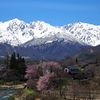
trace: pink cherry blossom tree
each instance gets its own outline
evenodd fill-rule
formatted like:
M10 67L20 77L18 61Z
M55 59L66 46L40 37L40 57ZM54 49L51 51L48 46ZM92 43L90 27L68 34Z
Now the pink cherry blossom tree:
M37 83L37 88L40 92L41 91L45 93L48 93L53 90L57 85L58 87L57 83L60 84L58 82L60 77L62 73L61 74L62 68L57 62L51 61L47 61L49 62L43 62L42 66L43 70L43 76L40 77Z
M63 74L64 74L61 66L56 62L52 61L47 61L49 62L44 62L40 65L42 66L35 65L31 65L27 67L26 73L25 77L28 79L27 84L27 86L32 88L34 89L38 88L36 89L44 93L48 93L54 89L55 87L59 87L62 88L61 85L62 87L61 82L62 84L62 79L61 79ZM43 73L44 74L39 74L39 73Z
M35 78L37 77L37 65L31 65L27 66L27 68L25 78L28 79L27 82L27 87L29 87L35 89L36 89L36 84L37 82Z
M37 71L37 65L31 65L27 66L27 68L25 78L30 79L34 79L36 77Z
M37 83L37 88L38 90L44 92L42 93L47 93L54 89L55 87L55 81L56 75L53 71L52 73L48 73L43 76L40 77Z
M62 68L57 62L51 61L47 61L49 62L43 62L42 67L43 65L43 74L45 74L49 72L50 73L54 72L55 73L57 74L58 71L63 69Z
M37 87L38 89L39 90L43 92L45 92L43 91L47 92L51 90L52 90L55 86L57 90L58 90L60 98L61 97L62 97L64 93L67 88L66 83L67 85L66 80L66 75L67 77L66 72L65 74L62 68L59 63L52 61L47 61L49 62L44 62L43 65L44 66L43 69L44 73L44 77L43 77L39 79ZM57 77L53 79L56 79L54 80L55 84L53 88L52 89L52 85L49 85L53 83L49 83L52 81L49 81L48 74L49 75L51 75L53 72L56 76ZM50 87L48 91L47 89L47 85L48 86ZM47 80L48 83L46 83ZM44 79L47 78L48 78L48 79ZM41 84L43 85L38 85ZM63 88L64 87L66 88Z

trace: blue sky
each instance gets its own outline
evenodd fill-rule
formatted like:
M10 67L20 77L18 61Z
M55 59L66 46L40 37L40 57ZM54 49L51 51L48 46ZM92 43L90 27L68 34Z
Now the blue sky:
M50 24L54 26L58 26L65 25L70 23L79 22L79 21L82 22L88 23L96 25L100 25L100 0L0 0L0 21L3 22L16 18L17 18L24 21L29 23L33 21L40 20L41 20Z

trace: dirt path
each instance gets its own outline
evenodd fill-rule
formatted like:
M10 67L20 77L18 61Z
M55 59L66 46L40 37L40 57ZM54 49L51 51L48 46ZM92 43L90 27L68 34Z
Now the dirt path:
M5 85L0 85L0 87L8 88L21 89L25 87L26 83L22 83L24 84L11 85L7 85L3 84Z

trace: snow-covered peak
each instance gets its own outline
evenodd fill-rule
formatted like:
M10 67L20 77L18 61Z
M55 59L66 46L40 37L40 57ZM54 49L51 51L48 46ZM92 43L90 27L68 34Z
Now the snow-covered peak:
M16 18L15 18L11 20L6 21L8 22L6 23L11 23L15 22L19 24L22 22L25 22Z
M33 31L34 33L34 37L38 38L43 37L48 37L49 35L53 35L60 31L61 30L57 28L53 26L52 26L49 24L42 21L34 21L30 23L30 27Z
M43 22L45 21L36 20L38 21L34 21L30 22L30 24L34 24L43 25L48 24L48 25L50 24Z
M71 28L86 28L86 29L91 27L92 28L96 27L100 27L100 26L96 26L92 24L81 22L74 22L76 23L71 23L67 25L64 25L63 27L68 29Z
M100 26L96 26L91 24L80 22L73 23L59 27L55 27L49 24L42 21L35 21L28 23L25 22L16 18L15 19L5 22L0 22L0 42L5 43L6 43L17 46L18 45L20 45L29 41L31 41L31 46L32 45L43 43L47 43L52 42L58 39L59 40L64 40L64 42L70 42L68 41L79 42L81 44L85 44L95 46L100 44ZM30 43L30 42L28 43L29 45Z
M91 24L79 22L75 23L74 23L63 26L63 27L65 30L69 30L69 31L72 35L74 38L75 39L79 41L77 42L83 42L90 45L95 46L100 44L100 26L96 26Z
M34 21L30 23L30 27L34 29L42 30L50 28L55 28L49 24L42 21Z
M1 27L0 25L1 28L6 30L8 27L12 27L12 29L16 27L23 26L21 25L26 25L26 23L25 22L20 20L16 18L11 20L10 20L6 22L1 23Z

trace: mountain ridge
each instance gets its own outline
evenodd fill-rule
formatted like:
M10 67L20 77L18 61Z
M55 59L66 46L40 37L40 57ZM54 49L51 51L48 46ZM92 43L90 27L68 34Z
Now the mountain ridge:
M71 43L65 43L62 41L56 41L52 43L42 44L40 45L27 47L15 46L14 47L8 44L4 43L0 43L0 57L5 57L7 53L8 55L9 53L9 57L14 51L16 54L18 53L25 58L30 59L46 60L51 59L59 60L65 58L65 57L73 55L73 54L78 52L89 47L90 46L84 46L78 43L75 43L74 41L73 45L71 41Z
M57 39L64 39L64 42L66 42L70 40L72 40L76 42L80 42L78 43L88 45L95 46L100 44L100 26L97 26L90 24L80 22L72 23L67 25L61 26L53 26L49 24L42 21L33 21L29 23L27 23L23 21L16 18L15 19L5 22L1 22L0 27L0 42L5 43L6 43L16 46L21 45L29 41L33 42L34 45L34 40L45 39L48 43L49 41L53 42L54 40L54 39L52 40L51 38L55 38L55 40ZM39 44L38 42L36 45ZM50 38L50 41L49 39ZM44 42L43 43L44 45Z
M28 23L25 22L16 18L15 19L5 22L0 22L0 56L5 56L6 52L9 52L9 54L14 53L12 52L20 53L21 56L25 56L26 58L41 59L61 59L67 56L73 55L74 54L82 50L92 46L96 46L100 44L100 26L97 26L90 24L80 22L72 23L67 25L61 26L53 26L49 24L42 21L35 21Z

